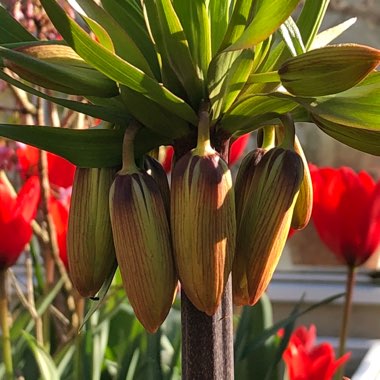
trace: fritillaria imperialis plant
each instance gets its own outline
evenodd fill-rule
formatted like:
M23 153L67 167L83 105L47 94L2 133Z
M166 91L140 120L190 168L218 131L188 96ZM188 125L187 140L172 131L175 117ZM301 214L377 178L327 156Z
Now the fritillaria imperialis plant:
M290 227L302 229L311 217L312 191L309 171L294 129L294 121L314 122L320 129L343 143L372 154L380 154L379 133L380 76L375 70L380 60L380 51L366 46L350 44L328 45L351 24L351 20L319 34L319 29L329 1L306 0L298 9L299 0L193 0L100 0L79 0L74 4L82 23L70 17L55 0L41 0L41 4L63 39L44 41L29 33L0 7L2 31L0 38L1 79L32 94L104 121L95 128L72 130L51 127L1 124L0 134L58 154L77 165L68 233L68 260L73 282L87 296L92 296L113 276L115 256L120 267L126 292L142 324L150 331L155 331L165 318L175 294L177 277L182 284L183 378L201 378L228 379L233 377L232 352L232 303L230 274L232 270L234 300L240 304L254 304L266 289L284 246ZM259 147L244 163L238 184L234 187L227 163L229 139L257 130ZM161 145L173 145L175 154L170 197L159 165L146 166L146 156ZM122 166L113 183L109 180ZM86 253L78 255L78 246ZM93 280L84 284L84 278Z

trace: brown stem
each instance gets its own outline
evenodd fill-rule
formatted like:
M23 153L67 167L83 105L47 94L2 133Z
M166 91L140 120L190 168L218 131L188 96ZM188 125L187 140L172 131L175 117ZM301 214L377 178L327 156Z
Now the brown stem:
M232 305L232 291L231 280L229 280L220 306L215 314L211 317L195 308L182 290L181 296L181 312L182 334L182 376L183 380L191 380L195 379L210 380L230 380L234 379L233 350Z

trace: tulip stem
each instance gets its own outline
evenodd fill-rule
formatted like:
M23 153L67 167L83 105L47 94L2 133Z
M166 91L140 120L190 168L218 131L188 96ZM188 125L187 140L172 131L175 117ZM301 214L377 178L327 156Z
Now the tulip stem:
M2 335L3 360L5 368L5 379L10 380L14 379L13 370L12 353L10 335L8 317L9 312L8 307L8 303L6 291L6 279L7 269L1 269L0 272L0 318Z
M353 265L349 265L346 280L346 290L345 301L342 320L341 327L339 343L338 358L345 354L346 350L346 344L348 332L350 314L351 314L352 303L353 291L355 285L356 273L356 269ZM339 369L335 378L341 380L344 373L344 364Z

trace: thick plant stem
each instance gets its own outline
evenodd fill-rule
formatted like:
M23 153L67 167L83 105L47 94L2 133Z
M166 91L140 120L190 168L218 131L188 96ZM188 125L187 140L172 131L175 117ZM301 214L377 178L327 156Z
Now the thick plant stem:
M8 319L8 303L6 291L6 269L0 269L0 315L2 335L3 360L5 368L5 376L6 380L11 380L14 378L13 371L12 353L11 346L9 326Z
M346 350L346 344L348 332L350 314L351 314L352 303L353 291L355 285L356 273L356 268L353 266L349 266L346 279L346 290L345 301L342 320L340 334L338 356L340 357L345 354ZM335 378L341 380L344 373L344 366L341 366Z
M231 277L227 284L222 300L222 302L215 315L211 317L200 311L194 307L182 290L181 297L182 344L182 380L189 380L199 379L206 380L230 380L234 379L233 346L232 305L232 296Z

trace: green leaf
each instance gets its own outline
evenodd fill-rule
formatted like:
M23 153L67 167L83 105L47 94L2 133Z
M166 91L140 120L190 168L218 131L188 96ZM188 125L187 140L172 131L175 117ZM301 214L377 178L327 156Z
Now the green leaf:
M235 343L235 378L243 380L247 380L251 378L253 373L259 379L264 379L270 368L274 358L277 344L276 340L270 337L259 347L258 347L243 359L241 357L250 341L260 336L267 329L273 325L272 309L269 299L265 294L255 306L251 307L244 307L239 322Z
M230 70L234 63L239 57L242 53L239 51L235 51L233 52L222 52L214 57L210 64L207 76L208 88L209 96L211 100L213 111L212 117L214 121L218 119L220 115L218 114L221 112L224 96L227 90L226 85L227 82L226 79Z
M228 28L227 30L220 48L222 50L234 43L243 33L246 28L252 7L252 0L236 0L233 10L231 18L228 24Z
M125 108L117 107L114 105L107 104L106 106L89 104L52 96L48 95L29 86L9 76L0 70L0 78L6 81L12 85L21 89L29 93L37 96L62 106L87 115L121 125L126 125L130 119L130 116ZM100 102L105 103L106 102L104 98ZM107 99L111 101L115 99Z
M348 127L378 131L380 130L380 72L376 72L367 77L364 81L355 87L335 95L320 97L308 101L300 99L297 100L314 116L320 120L347 126Z
M305 47L303 42L302 37L298 28L291 16L280 26L280 33L292 56L296 56L305 53Z
M211 44L211 35L210 26L207 8L205 0L193 0L191 1L175 0L173 2L174 9L178 16L186 36L193 61L196 67L200 69L202 73L202 79L205 79L207 74L207 70L212 57Z
M325 30L318 34L314 39L312 44L310 48L310 50L317 49L323 47L327 45L338 37L349 28L356 22L357 18L351 18L346 21L335 26Z
M284 99L269 95L252 95L240 101L237 105L224 115L221 121L221 129L233 133L240 131L252 131L260 127L260 123L264 123L276 118L280 115L290 112L297 107L297 103L289 99Z
M283 328L292 323L297 319L302 316L319 307L327 304L332 302L345 295L345 293L341 293L327 298L304 309L291 314L289 317L285 318L274 324L270 327L264 330L263 333L259 336L249 340L245 346L245 350L242 352L241 358L243 359L252 353L256 349L262 345L266 340L277 333L279 329Z
M262 0L256 12L252 21L240 37L230 46L225 49L229 51L234 50L238 50L251 47L263 41L276 31L279 26L289 17L299 2L299 0Z
M93 315L100 307L104 301L106 295L112 283L117 267L117 263L115 262L112 270L108 275L100 289L97 294L96 297L93 297L91 306L88 312L87 312L79 329L80 332L84 326L89 320Z
M172 69L183 86L187 94L188 98L194 109L197 109L203 96L203 92L202 83L197 70L195 63L192 58L188 42L182 26L172 4L171 0L149 0L144 2L148 22L152 31L158 49L160 53L170 65Z
M121 87L121 95L127 109L138 121L151 130L168 138L173 139L181 137L188 133L190 130L188 124L182 119L170 113L163 109L156 103L144 97L139 93L122 86Z
M56 353L54 355L54 361L58 371L59 379L62 379L63 377L62 375L66 372L71 365L76 348L71 341L64 346Z
M300 15L297 21L297 24L303 39L306 49L309 50L313 42L315 37L318 32L328 7L330 0L306 0L304 4Z
M213 111L213 119L216 119L230 108L244 87L251 72L254 62L254 52L250 49L246 49L239 54L222 78L210 82L210 99ZM220 59L221 61L226 56L237 53L232 52L228 52L220 54ZM216 67L220 61L217 60L216 59Z
M326 11L329 0L306 0L302 9L301 14L297 21L298 30L299 30L306 49L309 50L310 45L314 38L315 33L318 31L323 18ZM279 65L285 60L290 57L290 52L285 49L285 44L282 40L271 51L268 58L261 69L262 72L278 69Z
M271 303L267 295L264 293L263 297L261 297L258 303L252 307L243 307L238 326L237 327L235 340L234 344L235 360L236 363L241 360L241 355L244 350L247 340L249 340L249 336L254 337L259 335L273 324L273 315Z
M35 126L4 124L0 124L0 135L4 137L32 145L44 150L50 151L63 157L78 166L85 167L107 167L118 166L121 161L121 154L123 134L123 130L81 129L68 129L43 126Z
M87 22L92 19L97 23L103 27L110 37L114 47L116 54L129 62L134 66L138 68L147 74L153 76L152 72L148 63L139 48L133 40L119 24L114 20L112 16L107 12L93 0L76 0L76 1L84 11L86 16L85 21ZM88 26L92 26L91 20Z
M380 50L361 45L348 44L344 45L333 45L310 51L304 54L289 59L282 64L278 71L283 86L291 93L297 96L313 97L333 94L344 91L354 86L362 80L373 70L377 67L380 61Z
M208 10L210 23L211 35L211 52L212 58L219 49L226 33L228 27L230 7L231 5L231 0L222 1L218 0L208 0Z
M52 358L43 347L39 345L34 337L26 332L23 332L23 337L32 351L37 362L40 372L42 379L46 380L59 379L59 374L54 362Z
M0 3L0 44L9 43L29 41L36 41L37 39L31 34L18 22L14 19L4 7Z
M335 139L353 148L373 155L380 156L380 129L376 130L357 128L327 121L316 116L312 116L312 121L324 132Z
M117 129L67 129L44 126L15 125L9 124L0 124L0 136L8 138L38 147L38 148L52 152L65 158L80 167L118 167L121 163L121 157L123 134L123 130ZM140 157L147 152L160 145L167 145L172 141L154 133L144 127L138 134L136 139L135 150L136 157Z
M102 97L112 97L118 95L119 91L115 83L104 75L90 67L82 67L78 65L60 64L41 60L27 54L0 46L0 57L5 58L4 64L24 79L28 81L46 88L70 94L79 95L92 95ZM44 49L43 45L38 48Z
M155 48L147 30L142 10L135 0L102 0L101 3L104 8L126 32L138 47L149 64L154 74L155 78L159 81L161 76Z
M30 332L34 324L34 320L31 319L29 312L25 310L17 318L12 325L10 333L12 341L15 342L19 339L23 331ZM63 279L61 278L55 285L53 289L45 296L37 300L36 305L36 309L38 316L42 315L52 303L55 298L61 289L63 284Z
M42 0L41 2L53 23L71 47L86 61L110 78L136 91L141 93L146 97L158 103L164 108L191 123L197 125L197 117L193 110L184 101L173 94L155 80L138 69L129 63L106 49L96 42L72 20L66 14L53 0Z

